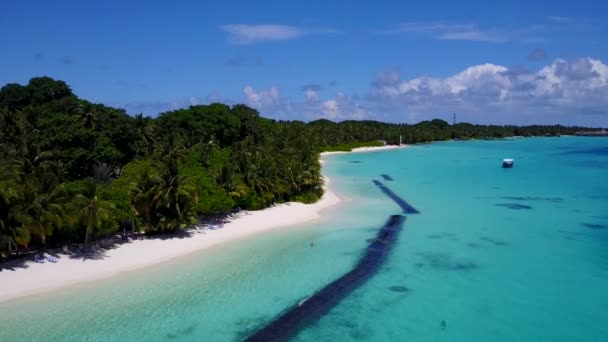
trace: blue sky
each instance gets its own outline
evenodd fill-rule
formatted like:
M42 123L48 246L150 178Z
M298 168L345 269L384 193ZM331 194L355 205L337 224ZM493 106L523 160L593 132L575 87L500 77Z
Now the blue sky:
M248 104L255 107L265 116L284 119L372 119L396 122L413 122L435 117L449 118L454 110L460 119L480 123L554 123L608 126L608 3L600 1L493 2L469 1L424 2L392 1L355 2L351 1L180 1L173 4L167 1L23 1L6 2L0 14L3 48L0 57L0 83L26 83L31 77L45 75L65 80L81 98L124 108L131 114L142 112L151 115L170 109L213 101Z

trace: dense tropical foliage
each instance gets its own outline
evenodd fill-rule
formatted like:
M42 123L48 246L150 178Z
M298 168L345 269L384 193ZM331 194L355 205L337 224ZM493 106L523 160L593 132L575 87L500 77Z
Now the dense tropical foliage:
M151 234L169 232L184 228L202 216L228 212L238 208L259 209L285 201L315 202L323 193L318 152L325 150L349 150L354 147L383 144L412 143L451 139L496 138L518 135L571 134L578 129L559 126L482 126L463 123L452 126L441 120L426 121L415 125L381 123L373 121L345 121L338 124L324 119L307 123L276 121L260 117L256 110L243 105L228 106L216 103L163 113L154 118L127 115L124 110L91 103L74 95L66 83L46 77L32 78L27 85L9 84L0 89L0 251L5 255L27 248L43 248L79 241L87 244L90 240L132 229Z

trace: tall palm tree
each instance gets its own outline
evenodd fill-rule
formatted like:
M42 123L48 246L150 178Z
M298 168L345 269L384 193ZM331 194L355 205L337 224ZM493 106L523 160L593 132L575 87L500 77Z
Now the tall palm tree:
M36 168L33 175L27 178L23 188L25 196L24 204L20 211L20 220L24 226L30 233L39 237L42 245L46 245L46 238L51 235L55 229L62 227L66 216L64 210L65 197L63 184L59 184L61 170L61 166L56 162L48 162Z
M20 172L21 166L19 162L6 156L0 159L0 239L2 246L7 246L9 254L12 252L13 248L17 249L18 245L27 246L30 240L30 235L28 230L22 227L18 219L18 203L22 192L20 182Z
M161 215L160 222L160 226L161 230L171 231L182 227L187 224L192 223L195 219L192 207L198 200L196 189L192 185L188 183L186 177L180 175L178 170L171 167L164 166L160 174L160 181L155 188L154 202L156 203L159 215Z
M155 190L160 181L159 177L153 173L153 171L147 168L142 171L138 178L134 183L131 189L131 205L137 216L141 218L145 230L151 230L156 223L156 212L157 202Z
M109 218L113 205L111 202L101 199L100 194L102 186L91 179L87 179L84 183L82 191L74 198L74 202L76 209L74 216L77 221L85 227L85 237L84 244L87 244L91 234L100 227L103 222Z

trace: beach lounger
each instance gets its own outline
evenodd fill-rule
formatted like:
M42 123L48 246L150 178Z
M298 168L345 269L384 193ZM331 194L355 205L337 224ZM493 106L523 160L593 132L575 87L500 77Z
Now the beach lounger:
M38 255L35 255L34 257L34 261L37 263L43 263L45 262L43 258Z
M55 263L59 260L56 257L52 256L46 256L46 260L52 263Z

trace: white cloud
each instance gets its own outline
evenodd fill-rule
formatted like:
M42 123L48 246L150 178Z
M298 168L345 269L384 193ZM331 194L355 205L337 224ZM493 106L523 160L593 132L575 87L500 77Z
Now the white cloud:
M408 114L404 119L416 120L425 115L433 116L457 111L464 114L467 119L474 122L491 122L518 123L543 122L547 119L565 123L586 120L608 124L608 66L599 60L588 58L580 58L569 62L559 59L535 72L492 64L485 64L473 66L449 77L439 78L424 76L408 80L391 78L391 82L386 82L386 74L381 74L373 84L369 99L386 112L390 111Z
M374 119L393 122L413 122L440 117L451 120L451 113L456 112L459 120L475 123L516 124L552 124L557 123L608 127L608 66L601 60L589 58L580 58L569 61L558 59L536 71L531 71L516 67L508 67L489 63L472 66L447 77L435 77L426 75L404 80L397 69L380 73L372 83L367 95L363 98L338 91L330 95L317 84L309 84L299 88L300 95L292 100L283 94L278 86L256 89L250 85L244 86L242 102L259 110L264 116L279 119L311 120L325 118L337 121L355 119ZM231 103L237 103L214 93L203 99L197 97L165 102L139 102L122 105L131 113L142 112L152 114L207 102L219 101Z
M258 25L242 24L228 24L218 27L222 30L228 33L228 40L234 44L251 44L260 43L268 41L276 41L296 39L309 34L336 33L340 33L340 30L328 28L307 28L288 25L272 24L262 24Z
M268 24L262 25L234 24L220 26L221 29L229 34L229 41L236 44L249 44L267 41L288 40L297 38L304 35L308 32L301 28L293 26Z
M363 106L357 98L345 95L343 92L338 91L333 99L326 100L322 102L322 105L319 113L310 113L313 117L315 116L337 121L344 120L359 120L372 117L372 113Z
M280 103L280 93L278 88L274 86L259 91L255 91L255 90L252 86L248 85L243 88L243 92L245 96L245 100L247 105L257 108L261 108L275 106Z

